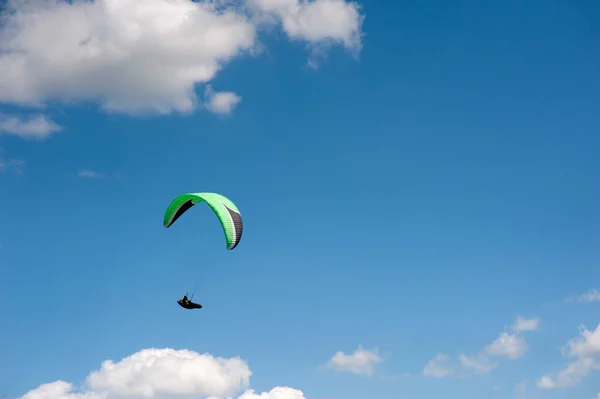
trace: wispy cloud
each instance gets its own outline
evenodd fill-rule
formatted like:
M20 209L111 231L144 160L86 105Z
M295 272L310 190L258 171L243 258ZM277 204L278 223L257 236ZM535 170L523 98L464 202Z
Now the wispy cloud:
M518 317L511 329L516 332L533 331L538 330L541 320L538 318L533 318L529 319L521 317Z
M517 383L514 388L515 399L527 399L529 395L528 394L528 390L527 383L523 381L518 383Z
M528 319L519 316L510 328L513 332L504 331L493 341L480 350L474 355L470 355L463 353L459 354L456 361L445 354L439 354L429 361L423 370L423 375L438 378L459 374L471 373L476 374L484 374L488 373L497 367L497 363L490 357L502 358L506 358L510 360L515 360L524 356L528 349L528 346L523 336L520 335L521 332L538 330L541 319L535 318Z
M449 356L443 353L439 353L430 360L428 362L425 366L422 372L424 376L432 377L436 378L440 378L452 375L455 371L453 367L450 362L451 360Z
M79 170L77 174L78 176L82 178L95 179L102 179L106 177L106 175L102 173L93 170L87 169L83 169L85 170Z
M11 158L4 158L0 153L0 173L11 173L15 174L20 175L24 173L25 161L21 159Z
M592 289L580 295L570 297L566 299L566 302L576 302L583 303L600 302L600 291L596 289Z
M566 366L565 368L554 375L543 375L537 382L537 386L542 389L566 388L578 385L582 380L586 376L590 373L590 371L597 367L596 362L591 358L579 358Z
M488 373L496 367L497 363L493 362L487 357L481 354L474 356L468 356L464 354L459 354L459 360L462 366L472 371L476 374L484 374Z
M23 118L19 116L0 115L0 134L4 134L13 135L25 139L29 139L42 140L46 139L55 133L59 132L63 129L54 122L43 115L37 115L27 118Z
M360 345L353 353L349 354L339 351L326 363L325 367L329 369L341 372L346 372L356 374L362 374L370 376L373 374L375 366L384 360L378 353L377 348L370 350L363 349Z

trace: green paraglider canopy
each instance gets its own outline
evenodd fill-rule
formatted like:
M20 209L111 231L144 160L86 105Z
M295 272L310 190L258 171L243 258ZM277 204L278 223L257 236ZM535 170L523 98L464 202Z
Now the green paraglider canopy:
M193 206L201 202L206 202L218 217L225 233L227 249L232 250L238 245L241 239L243 229L243 225L241 215L235 204L227 198L217 193L188 193L176 197L171 203L165 212L163 224L165 228L169 228L180 216Z

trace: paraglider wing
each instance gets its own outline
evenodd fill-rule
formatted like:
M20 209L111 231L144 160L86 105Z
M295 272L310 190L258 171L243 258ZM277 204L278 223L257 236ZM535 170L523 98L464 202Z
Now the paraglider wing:
M227 198L219 194L213 193L187 193L179 196L173 200L165 212L163 224L165 228L169 227L184 213L193 206L201 202L206 202L218 217L225 233L227 249L232 250L238 245L241 239L243 228L241 214L233 202Z

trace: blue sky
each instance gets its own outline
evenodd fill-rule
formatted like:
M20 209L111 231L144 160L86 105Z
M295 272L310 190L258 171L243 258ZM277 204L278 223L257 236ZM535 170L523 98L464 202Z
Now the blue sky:
M600 251L600 113L599 3L594 1L508 1L496 6L478 1L376 2L247 0L219 14L201 2L96 0L95 5L55 3L40 0L26 6L9 0L0 30L0 215L0 397L41 399L40 384L54 389L45 399L79 399L82 392L133 399L143 382L154 389L145 399L216 396L253 399L246 383L265 399L486 398L595 399L600 392L600 294L598 290ZM168 230L162 227L163 212L175 195L199 191L220 192L236 202L244 219L244 235L238 248L228 252L217 220L206 205L195 207ZM184 312L174 301L195 287L202 311ZM114 369L102 366L103 360L119 361L138 352ZM212 357L243 359L228 368ZM169 360L161 365L148 363L153 356ZM143 371L132 371L131 364L148 364ZM274 396L277 386L303 391L286 391Z

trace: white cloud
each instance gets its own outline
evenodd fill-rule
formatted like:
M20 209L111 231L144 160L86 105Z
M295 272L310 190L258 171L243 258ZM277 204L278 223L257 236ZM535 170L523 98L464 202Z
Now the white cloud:
M144 349L115 363L109 360L102 363L101 368L88 375L84 389L76 390L73 384L63 381L44 384L28 392L19 399L160 399L164 398L178 399L209 397L214 399L232 397L248 387L249 379L252 374L246 362L238 358L220 358L187 350L161 349ZM258 394L251 390L244 391L238 399L306 399L301 391L287 387L275 387L271 391Z
M195 91L196 85L209 83L232 58L253 52L257 46L256 30L264 20L253 16L254 12L271 15L282 24L289 37L304 40L318 47L334 42L358 52L361 46L361 28L363 17L357 4L343 0L284 1L244 0L239 2L175 0L35 0L29 1L7 0L0 24L0 102L39 107L49 101L56 100L68 103L87 101L97 102L106 110L129 113L149 113L192 112L199 104Z
M258 394L256 394L254 390L248 390L238 398L240 399L306 399L302 391L293 388L287 387L274 387L271 391Z
M284 31L291 39L308 41L312 50L311 56L308 60L308 66L314 68L318 67L318 59L324 57L327 49L333 44L340 43L357 57L362 47L362 25L365 17L361 14L361 8L358 3L352 1L334 0L301 1L296 0L248 0L249 3L259 10L272 16L271 20L280 21Z
M554 376L546 375L540 378L537 383L538 387L543 389L562 388L574 386L579 384L583 378L589 374L589 372L597 366L593 358L580 358L571 363L564 369L559 372Z
M341 43L347 48L356 51L360 50L362 37L361 28L364 19L360 12L360 6L354 1L349 2L342 0L321 0L313 1L287 0L249 0L250 4L263 11L272 14L282 23L283 29L290 38L295 39L306 40L310 42Z
M12 158L4 158L0 152L0 173L13 173L19 175L24 172L25 161L20 159Z
M105 177L104 173L97 172L93 170L87 169L83 170L79 170L77 174L79 177L93 179L101 179Z
M27 393L18 399L105 399L105 397L94 392L80 393L74 392L74 388L73 384L60 380L55 382L43 384Z
M62 130L63 129L51 120L42 115L37 115L26 119L16 116L0 115L0 134L7 134L17 136L26 139L35 139L42 140L48 138L53 134Z
M213 90L211 86L207 86L205 93L205 105L208 110L214 113L223 114L229 114L237 105L241 101L241 97L237 95L233 92L217 92Z
M523 338L514 334L504 332L499 335L499 337L484 349L486 352L492 355L500 357L506 357L512 360L518 359L524 355L527 350L527 344Z
M600 323L594 331L587 330L584 326L580 326L580 332L581 336L572 339L568 342L566 350L568 356L578 356L582 357L593 356L600 356Z
M440 378L452 375L455 372L450 364L450 358L447 354L439 353L433 359L429 360L423 370L423 375L429 377Z
M365 350L360 346L351 354L346 354L340 350L327 362L326 367L333 370L358 374L372 375L375 366L383 361L383 358L379 356L377 349L369 350Z
M526 352L528 348L527 344L524 338L516 333L512 334L507 332L499 333L498 338L482 349L475 355L460 354L457 360L464 371L477 374L484 374L488 373L497 367L497 363L491 360L488 356L503 357L513 360L521 358ZM439 354L428 362L423 371L424 375L440 378L455 374L456 370L448 364L453 360L445 354ZM520 317L512 324L512 329L516 332L532 331L538 329L541 320L537 318L527 319Z
M497 364L493 362L486 357L482 355L474 356L468 356L464 354L459 354L459 360L462 366L472 371L477 374L484 374L488 373L495 368Z
M105 393L112 396L135 398L155 398L175 396L181 397L198 396L230 396L249 385L249 379L252 373L245 362L238 358L216 358L208 354L199 354L193 351L168 349L145 349L115 363L109 360L102 363L101 369L93 372L86 378L87 385L95 392Z
M512 327L513 331L519 332L530 331L534 331L538 329L539 328L540 320L539 318L534 318L528 319L520 317L518 317Z
M600 291L596 289L592 289L587 292L577 296L573 297L567 299L567 302L600 302Z
M600 364L597 357L600 356L600 323L594 331L587 330L584 326L580 327L581 336L570 340L567 344L567 347L562 350L563 355L577 358L554 376L548 375L542 376L537 383L540 388L548 389L578 385L584 377L588 375L593 370L600 369Z
M541 322L540 318L528 318L518 317L513 324L511 328L514 333L503 332L499 334L498 338L484 348L484 351L489 354L499 357L505 357L512 360L518 359L524 356L528 349L528 345L524 338L518 333L534 331L538 329Z

